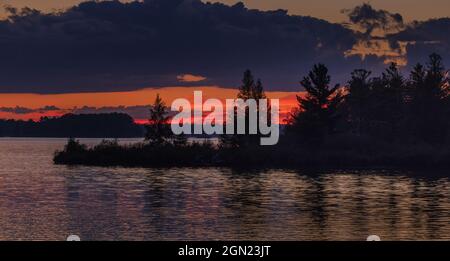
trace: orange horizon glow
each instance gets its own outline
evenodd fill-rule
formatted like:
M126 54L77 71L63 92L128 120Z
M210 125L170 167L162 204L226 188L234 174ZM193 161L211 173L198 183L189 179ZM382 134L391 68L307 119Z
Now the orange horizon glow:
M188 100L193 104L194 91L203 91L203 101L212 98L224 101L227 99L235 99L238 93L237 89L222 88L217 86L200 86L198 87L181 87L147 88L135 91L119 92L104 92L82 93L56 94L40 94L24 93L0 94L0 107L14 108L19 106L31 109L38 109L47 106L57 106L59 110L42 113L38 112L26 113L21 114L9 112L0 112L0 119L29 120L37 121L42 117L50 117L61 116L71 112L75 109L87 106L99 108L106 107L115 107L146 106L153 103L158 93L169 107L173 100L180 98L184 98ZM267 91L266 94L270 99L280 99L280 120L284 119L297 105L296 95L302 94L299 92L291 92ZM140 123L146 123L147 119L134 118L135 122Z

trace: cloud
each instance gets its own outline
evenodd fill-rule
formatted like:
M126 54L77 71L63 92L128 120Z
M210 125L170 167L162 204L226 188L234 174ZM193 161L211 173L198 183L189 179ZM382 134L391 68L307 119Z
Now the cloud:
M180 83L176 77L185 72L195 75L208 75L208 80L211 84L229 87L238 86L243 70L250 68L263 79L266 87L270 89L297 89L300 77L316 62L325 62L343 74L342 63L351 66L353 61L345 58L343 52L351 47L356 41L353 32L341 25L310 17L289 15L285 10L261 11L248 9L242 3L231 6L218 3L204 3L199 0L146 0L138 2L124 3L117 1L89 1L57 13L44 13L33 9L11 10L8 19L0 22L0 92L25 92L56 93L90 91L118 91L133 90L149 86L161 87L177 85L192 86L195 82L185 81Z
M351 57L356 56L365 61L365 65L370 65L370 59L383 60L384 65L394 62L408 70L418 62L424 62L428 55L434 52L441 54L444 58L444 61L450 61L450 18L433 19L426 21L415 21L409 24L404 23L402 16L398 14L391 13L385 10L376 10L369 4L363 4L352 9L342 11L348 14L350 23L349 27L358 28L365 32L358 39L357 43L350 49L345 52L346 57ZM376 67L374 71L378 71L381 69Z
M190 82L198 82L205 81L207 78L203 76L188 74L184 74L182 75L178 75L177 78L179 82L185 82L183 83Z
M359 56L364 61L369 57L375 57L381 59L383 59L383 63L387 65L393 62L400 66L408 66L407 51L408 45L414 44L414 42L402 41L396 41L394 45L387 39L362 39L357 42L353 47L353 48L345 52L346 57Z
M0 107L0 113L7 113L8 117L16 118L21 119L25 119L28 115L30 119L39 120L40 117L49 115L54 116L58 116L69 113L78 114L91 114L114 113L124 113L129 115L137 120L144 120L149 118L149 112L150 106L110 106L100 107L84 106L80 108L66 109L62 109L55 106L45 106L41 108L34 109L20 106L14 107Z
M231 6L219 3L205 3L199 0L145 0L124 3L119 1L87 1L63 11L47 13L28 8L22 9L10 9L8 18L0 22L0 93L56 93L130 91L147 87L184 86L195 86L200 76L207 75L202 84L229 87L239 86L242 72L249 68L261 79L268 90L299 91L298 81L315 63L322 62L329 66L335 82L346 82L350 71L356 68L365 67L374 71L382 69L387 59L397 59L395 53L392 57L370 54L363 61L361 55L348 55L348 51L354 49L366 35L354 31L341 24L336 24L312 17L289 15L286 10L262 11L249 9L241 3ZM349 11L350 22L363 28L367 34L379 29L388 31L389 46L412 61L427 56L422 54L426 49L411 49L419 46L400 46L397 39L407 38L409 42L416 38L441 40L441 53L445 58L449 41L447 36L439 35L439 30L447 31L446 22L434 22L406 28L405 34L400 27L403 23L401 15L374 9L367 4ZM391 31L399 29L400 33Z
M347 14L349 19L350 23L360 29L365 30L364 34L369 37L376 30L381 30L384 32L398 31L404 27L404 23L402 15L397 13L391 13L385 10L377 10L373 8L370 4L364 2L364 4L357 6L352 9L346 9L341 12Z
M18 114L26 114L34 112L34 110L32 109L27 108L18 106L16 107L2 107L1 106L0 111L3 112Z
M407 48L407 57L410 66L419 62L423 63L427 59L428 55L434 52L440 54L443 58L446 65L450 65L450 18L442 18L438 19L432 19L425 21L417 22L417 21L409 25L402 31L388 36L388 38L391 43L402 42L408 42L410 43Z
M0 112L3 112L17 114L22 114L39 113L43 113L59 111L62 110L57 107L53 106L46 106L41 108L35 109L34 109L18 106L14 107L0 107Z

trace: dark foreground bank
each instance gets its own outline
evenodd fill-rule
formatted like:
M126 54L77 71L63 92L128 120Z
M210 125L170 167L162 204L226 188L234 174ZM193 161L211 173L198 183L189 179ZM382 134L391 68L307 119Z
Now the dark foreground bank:
M447 146L439 147L420 145L377 144L360 146L356 144L352 146L332 146L316 148L299 147L285 143L275 146L226 147L207 142L178 145L170 143L158 145L152 145L145 142L128 145L122 145L115 141L104 141L93 147L86 146L71 138L63 150L55 152L54 163L68 165L107 166L140 167L229 167L272 168L376 168L384 167L403 168L450 168L450 150Z

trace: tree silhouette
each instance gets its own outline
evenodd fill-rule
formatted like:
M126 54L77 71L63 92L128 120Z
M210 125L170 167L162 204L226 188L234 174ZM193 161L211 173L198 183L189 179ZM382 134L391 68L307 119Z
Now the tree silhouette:
M187 143L186 137L182 136L173 137L169 127L168 109L158 94L151 109L147 137L148 142L159 146L122 146L114 142L104 142L93 148L84 147L73 140L69 141L65 150L55 155L55 162L74 164L84 163L98 165L152 166L213 166L302 167L307 166L348 167L370 166L417 167L449 167L450 143L450 90L448 74L439 55L432 53L426 65L417 64L411 72L409 78L405 79L394 62L378 77L371 77L371 72L361 69L353 71L344 93L337 85L331 86L331 78L325 65L317 64L300 83L307 95L297 96L298 104L297 111L291 114L291 118L280 143L267 149L256 147L259 141L260 135L233 135L223 136L221 146L214 146L209 143ZM102 132L114 137L110 131L114 126L124 124L124 131L132 133L135 128L132 118L126 115L67 115L58 119L44 118L39 123L16 121L0 121L0 134L19 133L23 136L27 134L21 126L26 124L30 130L41 131L39 125L57 133L72 130L74 121L88 124L77 124L85 131L89 125L98 124L95 128L102 127ZM249 99L262 99L266 98L261 81L255 80L251 72L246 70L237 96L245 101ZM93 130L86 131L92 136ZM300 145L292 142L300 141ZM247 132L249 127L247 120Z
M410 107L410 113L408 119L410 130L414 137L429 143L441 143L445 138L448 126L448 116L445 112L445 103L449 92L448 79L440 56L436 54L432 54L426 67L420 64L416 65L411 73L410 80L408 84L409 89Z
M298 111L291 115L292 130L300 135L301 138L305 138L314 143L320 142L327 135L334 133L338 117L338 108L342 101L343 97L339 88L339 83L333 87L330 87L331 78L328 73L328 68L322 64L317 64L301 82L302 87L306 90L307 93L305 97L297 96L298 104L299 104Z
M258 106L259 104L259 99L267 99L261 80L259 79L255 81L253 74L250 70L246 70L243 75L242 84L239 88L239 92L237 98L247 101L250 99L255 99ZM234 147L240 147L259 144L260 135L250 135L249 132L250 127L249 124L249 116L250 112L248 107L245 112L246 124L245 128L246 132L246 135L223 135L221 138L222 145ZM237 126L237 109L234 113L235 132L236 134ZM259 117L259 107L256 112ZM270 113L270 106L267 111Z
M427 70L425 80L427 87L428 85L427 91L432 98L441 100L446 98L449 94L450 90L448 75L448 72L446 71L442 61L442 57L436 53L432 53L429 58L429 62L427 66Z
M171 138L173 133L171 133L169 120L170 118L168 114L169 110L161 98L159 94L157 94L154 104L150 107L150 114L149 123L147 129L146 140L151 144L160 145L166 142Z
M258 79L256 83L256 84L252 90L252 98L256 100L258 102L262 99L266 99L267 97L265 93L263 85L260 79Z
M358 69L351 73L351 79L348 84L347 91L348 93L345 98L347 107L348 119L350 122L352 130L356 132L360 136L366 133L370 126L371 102L372 95L371 91L371 82L369 78L372 72L362 69Z
M103 113L101 114L66 114L60 117L43 117L37 122L30 120L26 121L16 120L0 120L0 136L19 137L66 137L89 138L116 138L143 137L145 133L145 129L134 122L133 118L126 114L118 113Z
M250 70L246 70L244 73L242 81L242 85L239 88L239 92L237 96L239 98L244 100L245 101L252 98L253 94L255 90L255 81L251 71Z
M178 135L174 135L175 137L173 139L173 145L177 146L178 147L182 147L187 145L188 144L188 140L187 136L183 133L182 133Z
M399 136L403 122L402 123L405 113L405 95L406 91L405 84L405 80L395 63L391 63L389 67L383 72L381 77L373 79L372 84L372 91L373 107L371 110L372 117L377 126L377 131L376 135L392 139Z

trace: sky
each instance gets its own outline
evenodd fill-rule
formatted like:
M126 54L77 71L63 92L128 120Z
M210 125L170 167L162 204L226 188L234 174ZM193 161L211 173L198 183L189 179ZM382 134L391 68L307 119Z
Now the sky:
M341 14L341 10L352 8L357 5L368 2L376 8L389 10L393 12L401 13L406 20L422 20L439 17L450 16L450 1L446 0L430 0L426 1L422 0L373 0L369 1L365 0L249 0L241 2L247 3L248 7L268 10L273 9L287 9L291 14L308 15L328 20L328 21L339 22L345 21L345 15ZM210 1L213 2L221 2L229 4L233 4L240 1L232 0Z
M206 5L199 0L148 0L144 3L97 2L91 1L66 9L81 2L77 0L0 0L0 5L37 8L46 12L17 11L7 20L0 21L0 118L27 119L37 120L42 116L57 116L67 112L88 113L118 111L128 113L138 120L142 120L156 93L161 92L169 104L175 97L189 96L195 89L205 89L213 96L232 98L245 70L251 68L256 78L261 79L269 96L282 98L284 114L295 106L295 95L303 91L299 82L315 63L324 63L329 67L333 83L345 85L352 70L361 68L372 70L376 76L391 62L396 62L405 73L417 62L426 63L427 56L433 52L441 53L446 63L450 65L450 17L450 0L372 0L369 5L361 5L363 1L349 0L248 0L241 4L227 0L217 1L225 4ZM286 9L287 11L268 12L275 9ZM59 14L47 13L59 9ZM0 13L0 17L6 18L6 12ZM433 21L426 21L431 18L441 18ZM421 21L413 24L412 19ZM343 9L350 10L342 14Z
M240 0L251 8L255 8L264 10L283 9L288 9L290 14L307 15L312 16L335 22L341 22L345 20L345 15L341 14L340 10L351 8L359 4L366 2L370 2L373 6L377 8L389 10L393 12L402 13L406 20L422 20L439 17L445 17L450 16L450 1L446 0L372 0L370 1L364 0L275 0ZM0 0L0 4L6 4L14 6L28 6L44 10L63 9L83 1L77 0ZM209 2L220 2L228 4L236 4L239 0L209 0Z
M67 113L104 113L119 112L126 113L133 117L137 123L146 123L148 117L149 105L155 98L158 93L168 106L176 99L182 97L187 99L194 105L193 89L189 87L166 87L157 89L151 88L125 92L107 92L85 93L55 94L4 94L0 95L0 119L10 119L27 120L31 119L36 121L45 116L61 116ZM288 115L297 104L296 95L304 95L300 92L269 92L265 94L271 99L279 99L280 103L280 120L287 119ZM197 86L194 90L202 91L203 101L211 98L220 100L225 104L225 99L234 99L237 95L237 89L226 89L215 86ZM18 104L26 105L27 107L18 106Z

